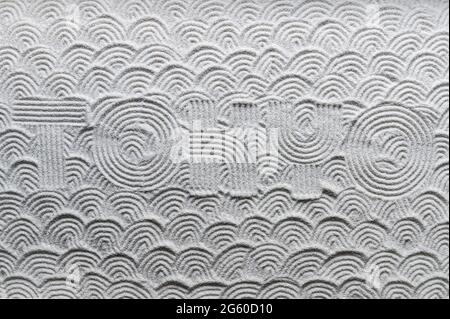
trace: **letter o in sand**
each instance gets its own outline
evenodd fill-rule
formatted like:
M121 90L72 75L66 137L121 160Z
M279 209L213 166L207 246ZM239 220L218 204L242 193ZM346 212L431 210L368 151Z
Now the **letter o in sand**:
M172 145L171 139L177 127L177 122L170 109L155 101L145 98L134 98L110 103L96 112L94 123L95 130L94 134L93 153L94 161L103 175L114 185L124 188L144 190L153 190L166 184L168 179L174 174L175 165L170 159L170 149Z
M381 105L363 111L354 124L349 133L347 145L348 162L350 173L355 183L372 196L393 199L408 195L420 188L433 169L434 158L433 143L433 133L428 123L414 110L406 107L395 105Z

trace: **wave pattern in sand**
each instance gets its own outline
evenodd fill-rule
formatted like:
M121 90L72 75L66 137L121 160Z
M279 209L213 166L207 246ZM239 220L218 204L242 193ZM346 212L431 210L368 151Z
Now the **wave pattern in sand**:
M115 1L1 0L0 5L0 298L449 298L449 8L447 0L370 1L132 0Z

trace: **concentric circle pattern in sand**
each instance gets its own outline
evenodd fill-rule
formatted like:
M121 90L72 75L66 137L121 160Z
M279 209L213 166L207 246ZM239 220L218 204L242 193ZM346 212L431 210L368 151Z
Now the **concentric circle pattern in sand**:
M448 298L449 294L449 8L448 1L428 0L403 1L249 0L0 0L0 298Z

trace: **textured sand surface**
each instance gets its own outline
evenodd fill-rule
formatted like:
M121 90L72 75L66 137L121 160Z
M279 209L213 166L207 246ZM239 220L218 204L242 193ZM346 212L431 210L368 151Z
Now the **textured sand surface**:
M0 0L0 298L449 298L449 1L427 0L405 1L183 0L78 0Z

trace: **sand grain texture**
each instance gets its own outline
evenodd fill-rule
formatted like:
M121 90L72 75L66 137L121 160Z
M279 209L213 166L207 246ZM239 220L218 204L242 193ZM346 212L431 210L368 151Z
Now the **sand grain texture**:
M0 298L449 298L449 8L448 1L428 0L406 1L182 0L76 1L0 0Z

